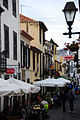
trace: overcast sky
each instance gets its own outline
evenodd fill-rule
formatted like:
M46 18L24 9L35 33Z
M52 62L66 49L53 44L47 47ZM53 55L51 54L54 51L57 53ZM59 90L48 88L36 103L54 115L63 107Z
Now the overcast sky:
M21 6L20 7L20 13L22 13L22 14L35 20L44 22L44 23L48 29L48 31L46 33L46 40L50 40L52 38L59 46L58 50L59 49L65 48L64 47L64 43L71 43L72 41L77 39L78 37L78 35L72 35L72 37L70 40L67 35L63 35L64 32L68 32L68 28L67 30L68 27L65 20L64 13L63 14L62 9L64 9L65 3L68 1L74 1L77 8L78 8L78 0L20 0L20 5L21 5L25 5L22 7L22 11L21 8ZM72 31L74 31L79 32L80 30L80 15L79 10L76 14L76 15L73 26L71 27L73 27Z

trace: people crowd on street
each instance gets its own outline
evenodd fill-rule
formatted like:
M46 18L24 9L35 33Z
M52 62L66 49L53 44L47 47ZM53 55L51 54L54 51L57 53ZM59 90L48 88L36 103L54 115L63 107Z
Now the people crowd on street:
M40 92L34 95L31 96L34 96L31 102L30 108L30 112L28 112L28 109L26 105L24 104L26 103L22 104L18 102L20 101L16 101L13 106L12 114L15 115L19 116L21 118L19 119L26 120L40 120L40 119L44 120L46 117L49 118L48 109L53 108L51 109L59 107L62 105L62 110L64 114L67 110L67 108L66 104L67 102L69 106L69 110L72 114L74 111L74 101L78 99L79 94L79 90L78 85L74 84L76 85L69 83L71 84L64 86L66 87L60 88L56 87L55 89L50 92L49 91L45 93L42 95ZM53 105L52 106L52 107L49 106ZM7 112L6 110L5 112Z

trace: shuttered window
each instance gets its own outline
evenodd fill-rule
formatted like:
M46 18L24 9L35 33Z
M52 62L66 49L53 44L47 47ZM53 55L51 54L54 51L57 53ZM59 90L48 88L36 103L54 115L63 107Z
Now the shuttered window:
M6 58L9 58L9 27L5 25L4 26L4 48L6 52Z
M25 44L23 47L23 66L25 66Z
M16 60L17 60L17 33L13 31L13 59Z
M45 44L45 32L43 30L43 47Z
M30 49L28 47L28 65L30 68Z
M39 54L37 52L37 73L39 70Z
M55 49L55 56L57 54L56 51L56 46Z
M30 49L26 47L26 67L29 68L30 66Z
M40 26L39 33L39 41L41 45L41 28Z
M30 66L30 49L26 46L25 46L23 41L21 41L21 66L24 67L29 68Z
M12 0L12 11L14 16L16 17L16 0Z
M25 47L25 66L28 67L27 65L28 63L28 56L27 58L28 55L28 51L27 53L28 50L26 46Z
M23 65L23 44L24 44L21 40L21 68Z
M35 52L33 52L33 69L35 72Z
M3 0L3 4L8 10L8 0Z

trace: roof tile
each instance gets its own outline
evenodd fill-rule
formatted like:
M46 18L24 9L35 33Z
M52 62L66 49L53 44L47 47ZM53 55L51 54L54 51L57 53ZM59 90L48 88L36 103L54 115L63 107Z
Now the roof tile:
M36 22L36 20L32 19L21 14L20 15L20 22Z

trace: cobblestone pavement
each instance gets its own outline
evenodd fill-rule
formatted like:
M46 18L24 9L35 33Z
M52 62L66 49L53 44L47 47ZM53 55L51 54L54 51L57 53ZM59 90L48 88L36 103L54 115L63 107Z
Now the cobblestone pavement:
M53 106L53 108L49 110L49 114L50 118L47 120L80 120L80 97L79 95L79 99L74 101L74 113L70 113L69 110L70 112L69 108L69 104L67 100L66 107L66 111L67 112L63 113L62 108L62 106L58 107L59 108L54 108Z

